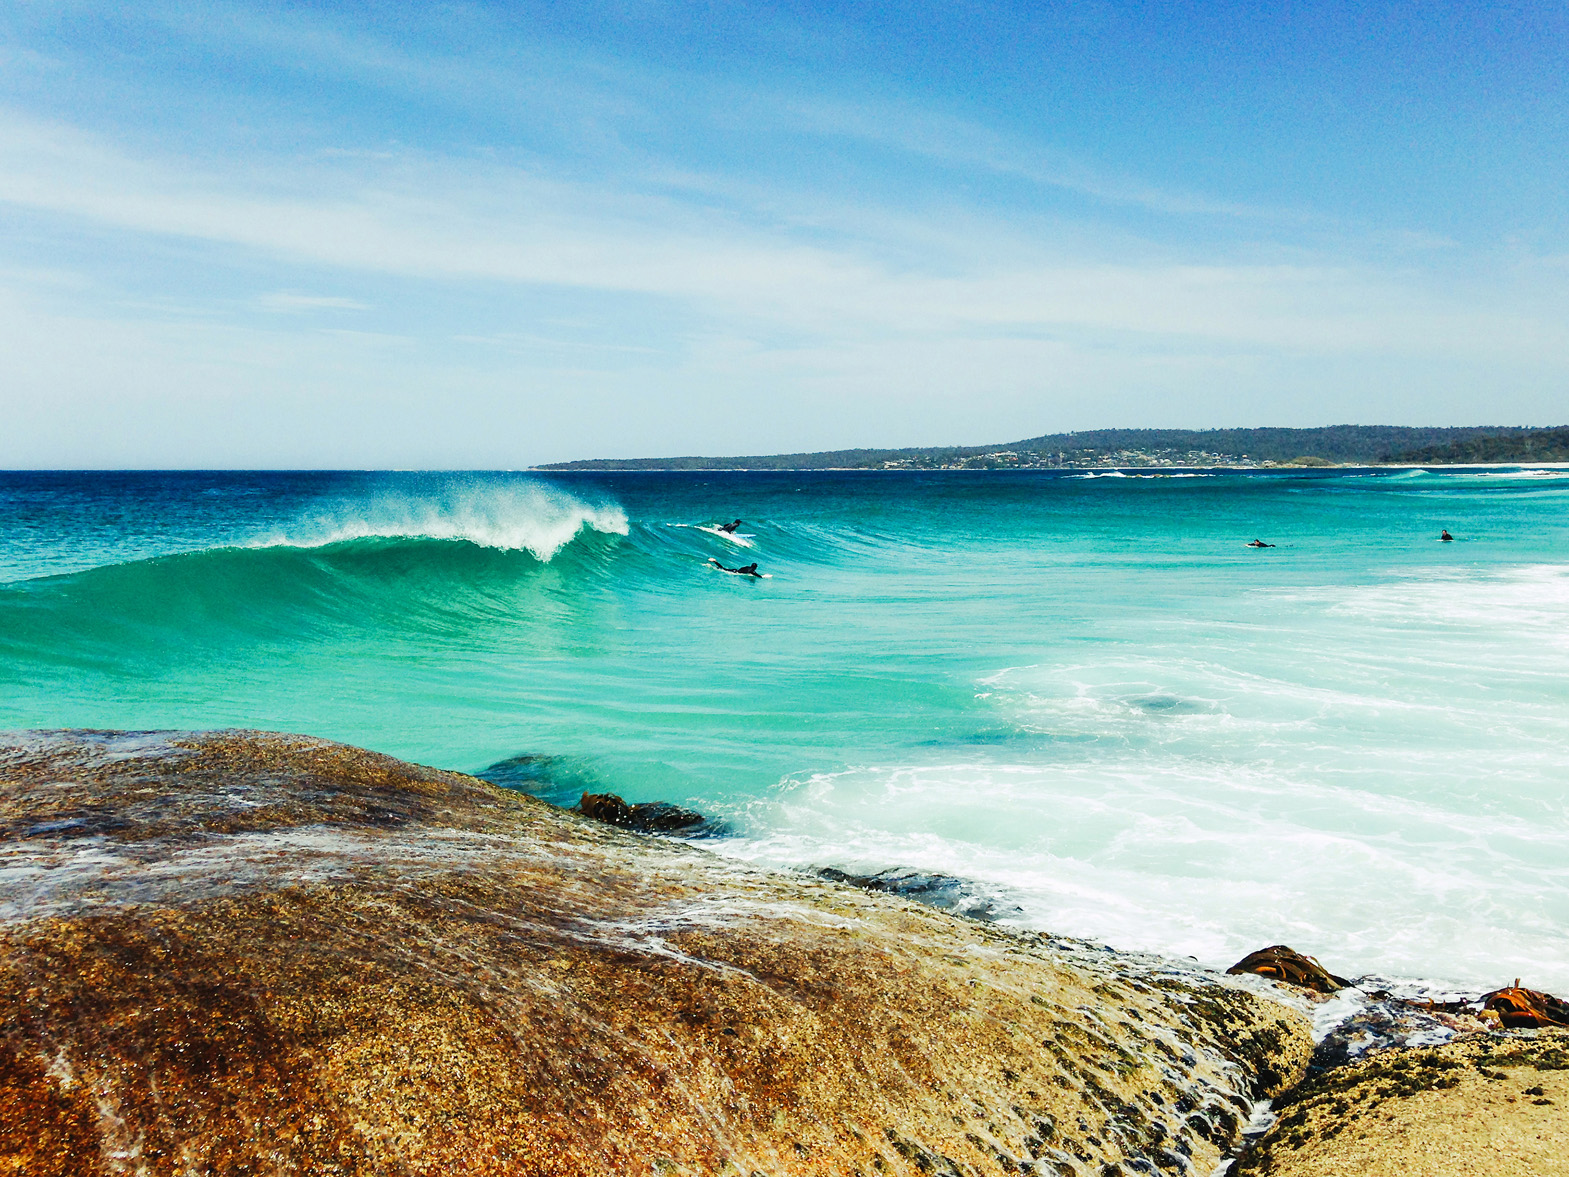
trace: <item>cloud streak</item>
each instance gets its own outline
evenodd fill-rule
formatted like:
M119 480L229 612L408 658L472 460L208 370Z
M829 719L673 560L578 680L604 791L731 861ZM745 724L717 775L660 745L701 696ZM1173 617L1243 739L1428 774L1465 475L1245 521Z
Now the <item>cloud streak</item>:
M337 432L346 462L384 461L506 464L583 454L989 441L1090 425L1541 418L1569 371L1569 282L1560 247L1468 247L1416 220L1358 218L1353 202L1274 201L1227 182L1226 167L1164 170L1108 148L1092 158L1060 146L1087 142L979 96L821 70L736 68L719 54L673 52L693 31L682 25L648 53L624 35L592 41L543 17L473 7L379 31L365 12L263 13L240 4L125 11L101 19L86 5L33 47L0 44L12 81L0 80L0 338L9 377L0 394L11 429L0 462L39 462L43 441L114 464L157 451L179 459L231 411L245 426L212 443L241 463L276 463ZM1210 176L1219 195L1177 182L1180 175ZM825 36L817 66L839 51Z
M334 157L269 167L267 189L190 161L136 158L74 127L9 114L0 120L0 201L135 233L175 237L248 250L312 266L439 281L558 287L676 300L704 314L761 332L852 338L868 332L898 335L1007 335L1082 330L1314 352L1405 350L1476 356L1532 345L1563 349L1567 336L1517 313L1455 304L1390 274L1331 264L1114 263L1073 257L993 223L963 235L925 229L925 265L900 268L877 259L897 246L902 214L890 216L878 235L863 218L832 247L648 194L616 195L499 166L407 153L392 157ZM267 309L361 309L359 300L273 294Z

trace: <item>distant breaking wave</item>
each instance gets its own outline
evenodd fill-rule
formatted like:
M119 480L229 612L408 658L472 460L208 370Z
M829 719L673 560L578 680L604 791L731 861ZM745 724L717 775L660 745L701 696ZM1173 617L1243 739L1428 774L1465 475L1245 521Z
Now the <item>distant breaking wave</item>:
M590 505L548 485L519 485L462 487L416 496L390 494L308 519L282 533L261 538L246 546L316 548L364 538L462 540L483 547L527 552L547 563L585 528L605 534L628 535L630 524L622 507L612 504Z
M359 641L397 633L407 640L479 642L498 625L515 625L558 615L564 598L598 575L631 529L619 505L589 503L544 485L469 485L421 493L388 493L327 505L322 511L261 535L213 536L213 545L0 585L0 682L27 677L39 666L68 664L133 673L262 641L280 648L310 648L331 641Z

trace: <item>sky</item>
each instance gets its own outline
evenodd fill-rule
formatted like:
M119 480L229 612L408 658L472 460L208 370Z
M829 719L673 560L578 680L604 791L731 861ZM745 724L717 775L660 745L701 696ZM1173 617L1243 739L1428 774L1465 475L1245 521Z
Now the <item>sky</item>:
M0 467L513 467L581 457L768 453L864 446L985 444L1080 428L1370 424L1563 424L1569 408L1569 5L1419 3L741 3L649 0L477 3L10 2L0 7Z

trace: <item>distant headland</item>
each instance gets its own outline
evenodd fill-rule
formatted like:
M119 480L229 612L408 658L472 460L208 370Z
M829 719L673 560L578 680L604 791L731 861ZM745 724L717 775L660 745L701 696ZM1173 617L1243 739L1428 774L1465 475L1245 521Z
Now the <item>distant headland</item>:
M676 470L914 470L1148 467L1293 467L1394 464L1415 465L1569 462L1569 426L1537 428L1523 426L1427 427L1340 425L1305 429L1275 428L1192 430L1107 429L1051 434L999 445L847 450L769 455L578 460L538 466L547 471Z

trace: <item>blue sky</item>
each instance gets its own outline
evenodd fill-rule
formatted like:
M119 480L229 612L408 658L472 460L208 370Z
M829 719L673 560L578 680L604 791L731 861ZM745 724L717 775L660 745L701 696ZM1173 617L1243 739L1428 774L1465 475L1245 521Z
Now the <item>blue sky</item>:
M581 456L772 452L860 445L982 443L1092 426L1559 423L1569 418L1569 9L1561 5L800 3L350 4L13 3L0 16L0 466L510 466Z

